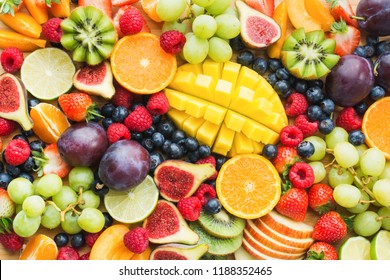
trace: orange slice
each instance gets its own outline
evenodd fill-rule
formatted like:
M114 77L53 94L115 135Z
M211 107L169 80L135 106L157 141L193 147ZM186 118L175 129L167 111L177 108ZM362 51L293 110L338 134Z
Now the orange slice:
M366 137L366 144L370 147L375 147L382 151L387 159L390 160L390 97L386 97L377 101L370 106L364 115L362 123L362 130Z
M258 218L267 214L274 208L280 198L281 190L281 180L279 175L272 163L261 155L253 154L242 154L231 158L223 165L219 173L216 183L216 190L221 203L224 208L233 215L246 219L253 219Z
M43 234L38 234L28 241L25 248L21 254L19 260L56 260L58 253L58 249L53 239Z
M111 65L113 74L117 82L125 88L135 93L142 94L151 94L162 90L172 81L176 72L177 65L176 56L165 52L160 46L160 42L159 37L151 33L142 32L137 34L123 37L116 44L111 55Z
M162 21L157 14L156 10L158 2L158 0L142 0L140 1L142 8L149 18L156 22L160 22Z

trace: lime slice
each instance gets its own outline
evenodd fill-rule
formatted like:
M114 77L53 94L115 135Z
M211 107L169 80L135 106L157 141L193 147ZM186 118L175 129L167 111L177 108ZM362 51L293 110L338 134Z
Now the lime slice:
M45 48L43 49L38 49L27 56L24 61L21 68L21 78L28 92L29 92L35 97L42 100L52 100L69 91L73 85L73 77L75 73L75 67L69 55L65 51L55 48Z
M124 191L116 191L111 189L104 197L104 201L105 207L108 212L116 221L124 223L136 223L142 221L150 215L156 207L159 195L159 191L152 177L148 175L143 182L134 188Z
M371 241L371 258L375 260L390 260L390 231L384 230L380 230Z
M355 237L351 237L344 242L340 248L339 253L339 259L342 260L369 260L371 259L370 254L370 241L367 239L361 236L357 236Z

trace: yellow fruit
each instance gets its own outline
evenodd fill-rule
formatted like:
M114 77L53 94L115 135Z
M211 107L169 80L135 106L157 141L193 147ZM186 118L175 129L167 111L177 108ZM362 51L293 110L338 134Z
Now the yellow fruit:
M287 27L287 25L289 22L286 3L284 1L279 4L275 10L273 17L273 19L277 22L281 29L281 36L278 41L277 41L273 44L267 48L267 53L270 58L275 58L279 59L280 57L281 51L284 41L286 37Z

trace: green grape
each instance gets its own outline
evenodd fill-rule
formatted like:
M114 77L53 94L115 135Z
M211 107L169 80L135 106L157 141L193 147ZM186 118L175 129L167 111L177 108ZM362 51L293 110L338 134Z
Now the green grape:
M90 167L82 166L84 167L79 166L81 167L75 167L71 169L68 176L69 186L77 193L79 192L81 187L82 188L84 192L85 191L89 189L91 184L94 180L94 175L92 170Z
M205 10L204 7L198 6L200 5L193 4L192 6L191 4L190 10L192 14L195 18L203 14L205 14Z
M356 187L352 185L346 184L340 184L335 187L333 193L333 197L336 203L343 207L347 208L351 208L356 206L359 202L361 198L361 194L360 190Z
M231 7L227 7L229 8L225 10L223 14L233 15L234 16L238 18L238 14L237 10Z
M326 153L326 141L321 138L317 136L311 136L304 139L304 140L312 143L315 149L315 151L312 156L309 157L308 160L313 161L320 161L325 157Z
M223 13L228 9L231 4L231 0L215 0L211 5L206 8L208 14L210 14L216 16Z
M356 176L354 176L354 185L358 187L358 188L362 188L364 186L360 183L363 183L365 187L366 187L371 190L374 184L378 179L376 176L365 176L362 171L360 167L359 168L355 168ZM356 179L359 178L359 180Z
M379 175L378 179L379 177L379 179L390 178L390 161L386 161L385 166L383 172Z
M381 204L383 206L389 207L390 205L390 179L388 178L384 178L386 179L381 179L375 182L373 187L372 191L377 202Z
M22 207L22 204L16 204L15 207L15 214L19 213L22 209L23 211Z
M82 197L82 201L84 202L78 205L80 209L91 208L98 208L100 204L100 197L94 193L93 192L92 190L87 190L89 191L83 192Z
M193 3L201 7L206 7L211 5L216 0L192 0Z
M22 209L15 217L13 221L13 229L17 235L18 235L25 238L29 237L35 234L39 228L41 221L41 216L31 217L27 216L25 212Z
M355 146L359 154L359 161L357 165L358 167L360 164L361 155L369 148L364 144L357 146Z
M382 221L379 219L379 215L376 213L372 211L368 211L361 213L357 214L353 221L353 229L357 235L363 236L365 237L370 236L376 233L380 229L382 225Z
M36 190L39 194L40 195L47 198L52 196L60 192L63 185L62 179L56 174L47 174L43 176L42 176L37 184L36 189Z
M77 202L78 196L76 192L71 188L68 186L63 186L60 192L55 195L52 197L52 201L62 210L66 209L70 204L73 204Z
M74 234L78 233L82 230L78 223L79 215L76 214L71 211L69 211L65 213L63 222L62 220L61 222L61 226L64 231L69 234Z
M368 176L380 176L385 168L386 160L384 155L379 149L375 148L370 148L363 152L363 153L360 158L360 167L363 173Z
M225 62L230 60L232 56L233 52L231 47L228 42L223 39L216 37L212 37L209 41L209 49L208 56L213 60L217 62Z
M378 209L377 213L381 218L382 216L382 228L386 230L390 230L390 208L386 207L380 207L382 208Z
M215 20L217 24L216 35L217 36L224 39L231 39L239 35L240 33L241 27L239 19L236 16L228 14L223 14L216 16Z
M53 229L58 227L61 223L61 213L52 205L48 204L45 209L42 215L41 220L41 225L46 228L49 229Z
M185 34L187 29L187 23L186 25L185 21L181 22L175 21L171 21L173 22L164 22L162 28L162 32L164 32L172 30L176 30L184 34Z
M346 168L352 167L358 163L359 161L359 154L355 146L348 142L338 142L334 148L334 155L337 162L341 167Z
M86 208L84 209L83 209L79 218L78 221L79 226L84 230L91 233L95 233L100 231L102 230L104 226L105 220L103 213L99 210L95 208Z
M28 197L32 195L34 195L34 189L32 183L27 179L20 177L13 179L9 184L7 188L8 194L10 196L11 200L17 204L22 204L24 200Z
M349 171L344 168L340 168L333 166L332 167L328 173L328 182L331 187L335 188L337 185L342 184L352 184L354 181L354 177Z
M369 195L364 191L362 190L360 190L361 194L361 200L355 207L347 208L347 209L350 213L357 214L364 212L368 209L370 205L370 203L366 202L370 200L370 199Z
M314 161L309 163L309 165L313 168L314 174L315 180L314 178L314 183L318 183L325 179L326 175L326 170L323 163L319 161Z
M23 201L22 208L23 210L27 216L32 217L41 216L45 208L45 202L43 198L37 195L33 195L28 197Z
M201 15L197 17L193 20L192 26L192 30L195 35L200 38L207 39L213 36L215 33L217 29L217 23L215 19L212 16L208 15Z
M187 7L187 1L185 0L159 0L156 8L156 12L159 18L163 21L173 21L177 20L186 9Z
M197 64L203 62L207 56L209 49L209 44L207 39L204 39L200 38L193 34L187 36L187 32L186 37L187 40L182 50L184 58L186 61L192 64Z
M328 148L333 150L337 143L342 142L347 142L348 140L348 133L344 128L340 127L335 127L330 133L325 136L325 141Z

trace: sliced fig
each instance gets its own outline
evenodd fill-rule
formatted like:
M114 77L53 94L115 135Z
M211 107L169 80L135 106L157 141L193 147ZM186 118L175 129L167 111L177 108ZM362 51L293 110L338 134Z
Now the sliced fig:
M260 49L265 48L270 45L276 42L281 36L281 29L274 19L252 8L241 0L235 2L237 8L241 25L241 37L246 45L251 48Z
M156 168L154 175L154 179L162 197L169 201L178 202L181 198L185 198L191 196L195 192L202 182L214 175L216 171L215 167L211 164L206 163L204 164L195 164L179 160L166 160Z
M150 216L144 221L143 226L148 232L149 241L156 244L179 243L194 245L199 241L199 237L188 225L174 204L168 201L164 200L159 200L156 207Z
M162 245L154 249L150 256L150 260L199 260L208 250L208 244L200 244L193 246L177 244L165 244L167 245Z
M113 83L113 76L110 65L108 61L104 61L97 65L91 66L92 65L87 65L79 69L75 74L73 78L73 83L76 88L81 91L86 92L90 94L100 96L107 99L111 99L115 92L115 89Z
M0 76L0 117L11 120L15 121L20 124L23 130L30 130L33 126L33 122L28 113L27 104L27 93L22 81L11 73L5 73Z

